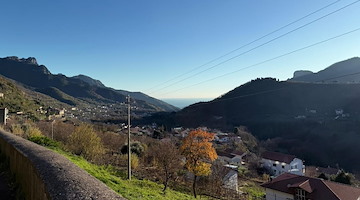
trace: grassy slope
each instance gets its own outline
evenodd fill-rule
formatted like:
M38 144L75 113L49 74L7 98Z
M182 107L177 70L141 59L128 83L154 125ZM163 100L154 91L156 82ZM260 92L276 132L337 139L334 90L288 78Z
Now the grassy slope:
M122 174L116 171L113 167L109 166L100 166L87 162L84 158L70 154L61 150L57 149L52 149L56 152L63 155L78 166L86 171L90 174L104 183L118 193L129 200L136 199L151 200L155 199L160 200L164 199L173 200L181 200L194 199L192 196L176 191L168 189L165 195L162 191L163 185L147 180L139 180L134 178L130 181L125 179L126 174Z
M23 111L24 113L28 113L32 116L38 119L44 117L40 115L35 111L42 105L40 102L36 102L34 101L30 98L13 83L10 81L0 76L0 93L4 93L4 97L0 99L0 107L4 107L8 108L10 112L14 112Z

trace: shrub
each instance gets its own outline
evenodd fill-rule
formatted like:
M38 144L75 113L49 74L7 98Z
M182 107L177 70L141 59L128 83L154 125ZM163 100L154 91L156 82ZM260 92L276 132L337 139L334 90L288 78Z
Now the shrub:
M137 169L140 163L139 160L139 156L138 158L137 154L133 153L131 155L131 169ZM120 156L120 161L121 159L122 163L126 163L126 167L127 165L128 156L129 155L125 154Z
M133 153L137 155L138 157L143 155L143 154L145 150L144 146L139 142L137 141L135 141L131 143L131 153ZM128 152L128 145L126 144L120 149L122 150L120 150L122 154L127 154Z
M354 178L352 174L348 173L347 173L343 170L341 170L340 173L339 173L334 177L332 177L332 180L336 182L345 184L350 185L352 185L352 181Z
M31 136L33 137L29 137L28 140L33 142L42 146L50 147L54 147L55 148L60 146L60 144L59 143L55 141L50 139L50 138L43 136Z
M133 169L137 169L139 165L139 159L137 155L137 154L132 153L131 156L131 168Z
M247 168L242 166L238 167L238 173L239 177L246 177L249 172Z
M43 136L42 132L36 127L35 127L31 125L27 125L26 127L26 131L25 131L27 139L28 138L35 137L39 137Z
M26 124L12 124L10 129L13 134L23 137L28 138L35 136L43 136L43 135L39 128L38 129L35 125L28 123L24 123Z
M101 140L90 125L83 124L76 128L75 128L74 132L70 135L67 144L67 148L73 153L77 155L83 156L86 159L92 161L98 161L105 152L105 150L101 141Z
M24 132L21 125L19 124L12 124L10 129L12 133L18 136L23 136L24 134Z

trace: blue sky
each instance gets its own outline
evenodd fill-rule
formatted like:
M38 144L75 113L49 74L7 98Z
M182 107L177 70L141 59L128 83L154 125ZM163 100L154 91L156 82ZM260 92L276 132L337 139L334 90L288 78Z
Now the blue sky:
M216 97L246 82L259 77L273 77L283 80L290 78L295 70L302 69L318 71L336 62L356 56L360 56L360 30L345 36L273 61L233 73L232 72L257 63L355 29L360 27L360 2L315 22L228 62L195 76L194 74L206 69L308 23L355 1L351 0L323 0L319 1L309 0L182 0L133 0L129 1L111 0L98 1L82 0L70 1L66 0L58 1L37 0L33 1L15 1L3 1L0 7L1 30L0 35L0 56L36 57L39 63L47 66L52 73L60 73L70 76L85 74L101 81L106 85L113 88L144 92L157 98L211 98ZM175 78L237 48L331 3L334 4L286 28L210 64L176 79ZM206 81L226 73L232 74L210 81ZM178 83L169 85L192 75L192 77Z

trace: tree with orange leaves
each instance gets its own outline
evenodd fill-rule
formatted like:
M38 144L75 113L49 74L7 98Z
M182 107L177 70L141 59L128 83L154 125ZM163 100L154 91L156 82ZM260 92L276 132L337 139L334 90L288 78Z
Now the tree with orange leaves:
M188 136L184 139L180 149L183 155L185 156L186 160L185 166L188 170L194 174L193 187L193 194L196 199L196 180L198 176L208 176L211 172L211 162L217 159L217 154L211 142L214 138L214 134L198 129L190 132Z

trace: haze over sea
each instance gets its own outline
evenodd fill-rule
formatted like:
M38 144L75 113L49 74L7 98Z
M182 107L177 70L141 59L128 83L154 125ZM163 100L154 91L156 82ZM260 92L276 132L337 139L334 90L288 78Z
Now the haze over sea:
M199 102L204 102L209 101L215 98L169 98L167 99L161 99L161 100L166 102L181 109L186 107L192 104Z

